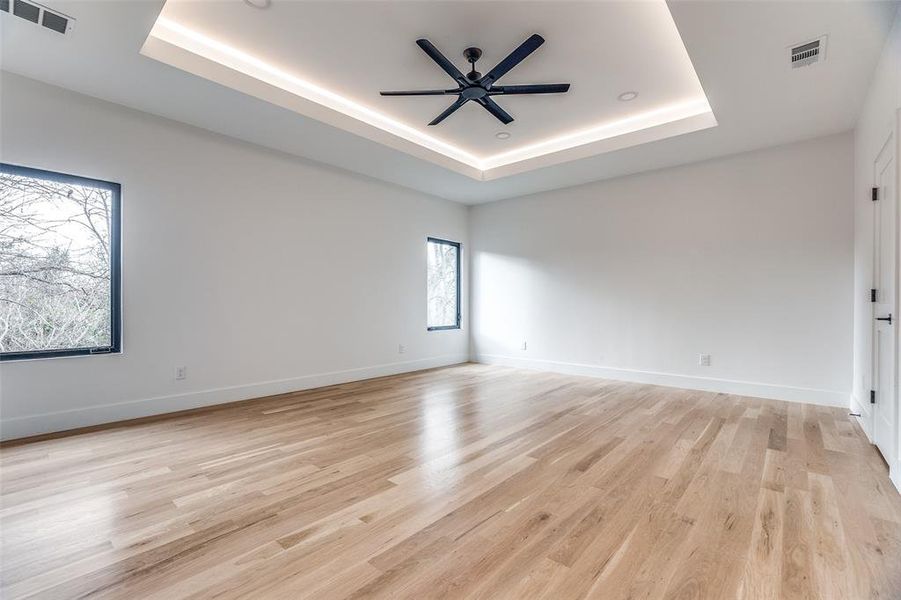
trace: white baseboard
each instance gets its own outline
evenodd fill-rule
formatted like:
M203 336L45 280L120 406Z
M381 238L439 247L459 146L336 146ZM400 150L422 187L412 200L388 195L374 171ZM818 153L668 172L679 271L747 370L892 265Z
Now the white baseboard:
M901 495L901 461L896 461L895 467L890 469L890 479L899 493Z
M594 377L665 386L699 390L836 407L848 408L850 401L850 392L806 388L742 381L690 376L676 374L606 367L585 364L529 359L487 354L478 354L472 358L473 362Z
M7 440L142 417L158 415L172 412L309 389L467 362L468 354L442 356L296 377L290 378L169 395L42 414L11 418L0 421L0 439Z

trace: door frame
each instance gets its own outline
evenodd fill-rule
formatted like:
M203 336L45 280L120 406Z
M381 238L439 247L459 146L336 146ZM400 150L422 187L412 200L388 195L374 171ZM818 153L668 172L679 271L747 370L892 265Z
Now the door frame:
M893 179L894 193L892 198L878 197L879 204L890 200L894 205L888 212L893 220L894 234L892 250L894 261L891 277L892 297L888 310L898 318L901 318L898 311L901 274L901 216L898 187L898 137L890 127L890 131L873 157L870 179L872 188L883 189L878 184L881 172L880 165L885 164L884 155L891 152L887 162L894 170ZM886 452L877 447L894 474L898 474L897 464L899 451L898 433L899 425L899 400L901 396L899 392L899 341L898 326L889 328L891 338L889 342L892 348L893 360L888 366L891 370L889 377L892 383L891 395L887 398L881 397L878 389L876 403L890 403L888 410L893 413L892 420L894 431L890 432ZM876 375L877 371L876 332L877 302L870 302L869 347L869 367L870 389L877 389ZM865 414L864 423L867 434L872 444L876 445L876 410L873 404L864 400L861 412ZM878 242L875 203L874 201L871 223L872 239L872 249L871 288L878 288L880 283L876 281L876 247Z
M898 259L901 255L901 212L901 168L901 106L895 110L893 127L891 127L894 143L894 176L896 212L895 258L895 297L894 307L897 312L901 303L898 292L901 287L901 264ZM894 410L893 455L887 458L890 470L889 475L897 490L901 493L901 390L899 390L899 376L901 376L901 355L899 355L899 342L900 338L896 328L893 332L895 345L894 384Z
M894 176L895 192L893 201L895 202L895 237L894 250L895 260L894 279L895 295L893 303L893 314L897 314L901 322L901 298L899 292L901 288L901 106L894 111L892 123L886 123L888 132L872 156L870 180L872 186L876 185L876 166L880 157L887 148L892 148L895 172ZM894 384L893 402L894 418L893 448L890 449L890 456L885 457L889 467L889 477L900 494L901 492L901 388L901 354L899 344L901 337L897 328L892 328L892 341L895 353L892 377ZM852 394L852 409L859 413L858 420L870 441L875 445L875 412L867 398L858 398ZM868 357L868 371L867 376L871 390L875 384L872 378L875 357L873 352L874 338L873 333L874 329L873 324L875 305L871 303L869 312L871 321L868 325L867 333ZM875 279L875 271L870 274L871 288ZM875 214L871 220L871 231L875 224ZM871 256L871 265L875 259Z
M865 182L870 186L855 191L866 195L865 202L874 210L870 197L870 187L876 186L876 165L881 155L890 147L894 152L895 182L895 233L894 252L895 258L894 281L895 294L892 312L901 319L901 295L899 291L901 287L901 107L893 113L893 122L886 124L886 135L882 137L876 151L870 155L871 159L867 160L869 173L866 181L856 184L862 187ZM866 351L866 376L869 386L864 391L866 397L860 398L852 394L851 407L870 443L875 444L875 413L869 401L869 390L874 389L875 383L872 379L874 370L875 355L873 351L875 307L873 303L867 302L871 305L867 311L870 321L867 325L865 345ZM901 493L901 390L899 384L901 380L901 336L894 326L891 333L895 354L891 377L894 384L894 392L891 400L894 404L894 447L885 458L888 463L890 471L889 475L897 490ZM875 257L870 255L870 274L868 284L872 289L876 275L873 269ZM870 233L874 234L875 214L871 212ZM875 248L875 238L871 241L870 252Z

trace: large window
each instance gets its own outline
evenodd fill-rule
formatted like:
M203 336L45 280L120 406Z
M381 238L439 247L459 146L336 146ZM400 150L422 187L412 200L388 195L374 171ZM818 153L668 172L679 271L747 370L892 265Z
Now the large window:
M459 329L461 322L460 287L460 243L432 238L427 239L427 300L428 304L427 317L428 330Z
M115 352L120 351L120 268L119 229L120 185L112 183L0 163L0 360Z

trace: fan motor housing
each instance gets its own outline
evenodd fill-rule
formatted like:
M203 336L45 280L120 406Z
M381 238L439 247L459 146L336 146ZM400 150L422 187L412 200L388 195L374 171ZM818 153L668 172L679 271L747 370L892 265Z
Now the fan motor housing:
M488 93L485 89L479 86L474 86L463 89L459 94L464 98L468 100L474 100L479 99L485 97Z

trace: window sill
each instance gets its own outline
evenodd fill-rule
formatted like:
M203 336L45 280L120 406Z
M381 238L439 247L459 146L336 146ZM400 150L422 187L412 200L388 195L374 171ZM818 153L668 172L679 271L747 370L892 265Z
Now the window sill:
M0 363L30 361L48 359L99 356L119 355L122 353L121 349L117 349L106 351L93 351L90 349L75 349L71 350L43 351L28 352L8 353L0 355Z

